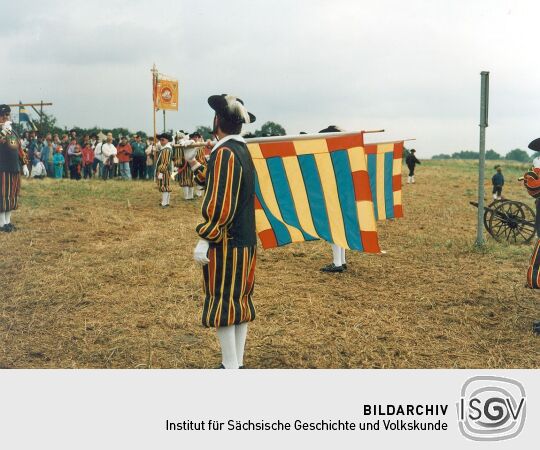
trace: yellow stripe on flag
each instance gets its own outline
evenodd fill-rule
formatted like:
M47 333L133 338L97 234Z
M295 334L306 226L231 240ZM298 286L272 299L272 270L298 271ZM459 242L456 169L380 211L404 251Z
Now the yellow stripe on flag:
M361 231L376 231L377 229L375 218L373 211L373 202L365 200L357 202L358 214L358 219L360 223L360 227Z
M254 159L253 161L257 174L261 191L263 194L263 199L271 214L286 226L293 242L303 242L304 238L300 230L285 223L281 215L277 200L275 194L266 162L266 160L260 159Z
M255 144L248 144L247 146L253 160L254 159L263 159L262 151L261 150L259 144L253 143Z
M402 165L402 159L400 158L398 159L394 159L393 162L393 175L400 175L401 177Z
M377 192L376 192L378 215L378 220L382 220L386 219L385 198L384 167L385 157L384 153L380 152L378 147L377 158L377 164L376 187Z
M326 139L316 139L314 140L303 140L295 141L294 145L297 155L315 154L324 153L328 153L328 148L327 144Z
M322 183L321 183L325 199L330 226L331 235L335 244L344 248L349 248L346 238L344 224L340 204L332 161L329 153L324 154L318 154L314 155Z
M298 158L296 157L286 157L282 158L283 163L289 184L297 216L301 226L304 231L314 237L317 237L318 235L312 220L312 216L301 170L298 162Z

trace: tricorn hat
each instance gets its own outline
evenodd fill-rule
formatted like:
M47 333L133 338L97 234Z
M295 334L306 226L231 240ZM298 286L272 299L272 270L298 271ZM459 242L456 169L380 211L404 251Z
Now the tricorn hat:
M169 140L167 141L172 142L172 136L168 133L162 133L156 136L158 140L163 138Z
M11 109L8 104L3 104L1 105L0 106L0 115L9 114L11 113Z
M534 151L540 151L540 138L537 138L529 143L528 148Z
M190 139L197 138L202 138L202 137L201 133L200 133L196 131L192 133L189 136Z
M237 124L247 123L251 123L255 122L256 118L253 114L247 111L242 100L234 96L226 94L219 95L214 95L208 98L208 103L213 110L221 117L225 118L227 120Z

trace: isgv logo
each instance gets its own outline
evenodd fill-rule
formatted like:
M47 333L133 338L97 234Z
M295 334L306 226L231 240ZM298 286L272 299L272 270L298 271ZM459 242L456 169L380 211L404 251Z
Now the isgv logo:
M512 379L494 376L476 376L466 381L461 390L461 398L457 404L459 427L460 431L466 438L477 441L499 441L514 438L521 432L524 426L526 415L526 400L525 391L521 383Z

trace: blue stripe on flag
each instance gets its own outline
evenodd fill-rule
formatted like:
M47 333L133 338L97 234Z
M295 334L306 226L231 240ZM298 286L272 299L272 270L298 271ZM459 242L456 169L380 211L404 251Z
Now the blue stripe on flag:
M305 241L318 239L304 232L299 221L287 178L282 158L275 157L267 159L267 164L278 205L283 219L286 224L293 226L300 230L303 236Z
M335 151L331 153L331 158L333 163L335 176L337 184L342 216L345 227L345 233L348 244L351 249L363 251L363 246L361 241L361 237L359 232L360 228L357 215L357 207L354 192L354 188L347 149L342 151Z
M321 184L320 177L317 167L314 155L300 155L298 159L301 170L311 212L314 226L319 236L326 241L333 242L331 234L324 196Z
M279 246L291 243L292 241L291 237L287 228L278 220L272 215L265 203L262 195L258 179L259 178L255 177L255 189L256 195L268 219L276 237L277 242Z
M367 154L367 164L368 174L372 196L375 219L378 220L377 190L377 154Z
M393 165L393 152L389 152L384 154L384 192L385 202L386 218L389 219L394 218L393 190L392 187Z

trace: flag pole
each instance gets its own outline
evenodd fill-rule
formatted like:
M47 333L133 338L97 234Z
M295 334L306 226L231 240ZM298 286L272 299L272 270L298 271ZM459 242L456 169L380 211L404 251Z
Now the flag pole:
M303 140L324 139L336 137L344 137L348 136L357 135L361 133L375 133L384 132L384 130L371 130L367 131L342 132L328 133L324 133L293 135L277 136L267 137L245 138L246 142L251 143L262 143L270 141L273 142L278 142L296 140L294 141Z
M156 105L157 97L156 99L157 91L156 93L157 75L157 71L155 63L154 62L152 70L151 68L152 76L152 86L153 108L153 127L154 145L156 138L157 134L156 129Z

